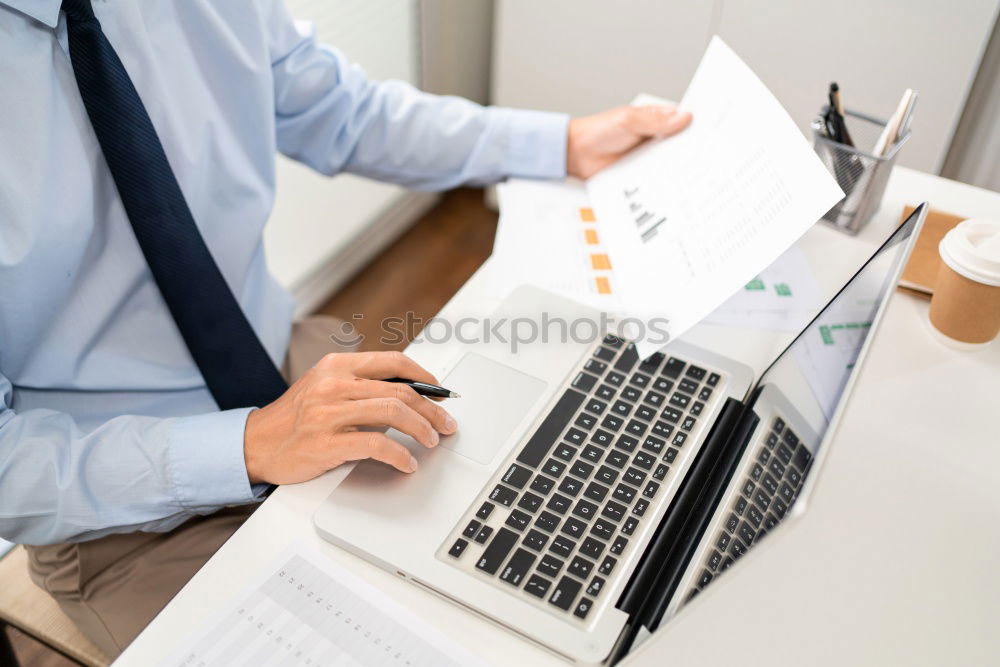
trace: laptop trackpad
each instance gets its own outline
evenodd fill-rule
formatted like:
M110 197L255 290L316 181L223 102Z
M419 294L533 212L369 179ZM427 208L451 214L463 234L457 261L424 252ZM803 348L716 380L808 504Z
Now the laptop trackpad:
M461 398L446 401L446 408L456 419L459 426L455 435L442 437L440 446L451 450L481 464L491 463L496 451L507 439L511 432L524 418L547 386L545 382L475 353L467 353L442 381L444 386L460 394Z

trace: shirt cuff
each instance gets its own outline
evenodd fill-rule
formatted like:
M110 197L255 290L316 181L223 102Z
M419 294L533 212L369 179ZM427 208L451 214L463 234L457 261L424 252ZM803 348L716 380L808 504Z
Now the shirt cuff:
M510 177L544 179L561 179L566 177L568 126L570 117L566 114L540 111L506 109L509 115L507 125L509 133L508 150L505 163L505 171Z
M229 505L244 504L258 500L258 494L251 489L245 465L244 448L244 434L247 417L254 408L241 408L214 413L179 418L175 420L170 434L168 450L168 462L171 483L176 497L183 508L190 511L201 512Z

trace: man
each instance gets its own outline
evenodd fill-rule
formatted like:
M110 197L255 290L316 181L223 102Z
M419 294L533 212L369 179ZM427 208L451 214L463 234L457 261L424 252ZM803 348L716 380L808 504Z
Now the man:
M329 332L314 320L291 325L291 299L266 272L261 232L272 205L276 149L328 175L344 171L427 190L488 183L510 176L542 178L587 177L651 136L666 136L684 128L691 118L670 108L618 109L573 121L559 114L480 107L465 100L425 95L400 82L372 83L337 51L316 44L308 28L295 24L279 0L185 1L0 0L0 275L0 536L29 545L33 577L110 657L117 655L236 528L271 485L306 481L348 460L372 457L411 474L417 465L406 449L369 427L394 427L430 448L458 426L441 406L384 379L399 376L435 383L435 378L403 355L392 353L330 354Z

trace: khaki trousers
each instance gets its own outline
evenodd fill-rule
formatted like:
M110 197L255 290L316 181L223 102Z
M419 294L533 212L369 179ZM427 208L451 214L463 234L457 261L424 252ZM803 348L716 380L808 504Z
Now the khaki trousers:
M168 533L137 532L111 535L87 542L28 547L30 573L35 583L51 594L80 630L109 656L115 659L166 604L239 527L258 505L225 508L208 516L192 518ZM325 353L350 350L334 342L330 335L340 331L341 322L331 317L315 316L294 324L289 351L281 371L289 382L293 382L315 364Z

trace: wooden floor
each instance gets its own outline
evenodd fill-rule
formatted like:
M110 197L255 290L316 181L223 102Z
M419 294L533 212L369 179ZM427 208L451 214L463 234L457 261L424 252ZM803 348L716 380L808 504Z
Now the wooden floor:
M491 253L498 215L483 204L483 191L478 189L461 189L447 193L442 200L318 311L352 323L365 338L361 350L402 350L420 330L420 324L407 328L406 337L392 333L405 328L392 321L385 329L380 325L387 318L418 318L425 321L436 314Z
M380 322L392 317L406 318L408 312L425 321L436 314L491 253L498 215L483 204L483 191L478 189L460 189L445 194L440 202L324 305L319 311L353 323L365 339L360 347L364 350L404 349L409 340L382 333ZM21 665L35 667L69 667L73 663L16 630L11 630L11 641ZM405 337L410 340L422 328L416 324ZM390 330L401 330L394 324Z

